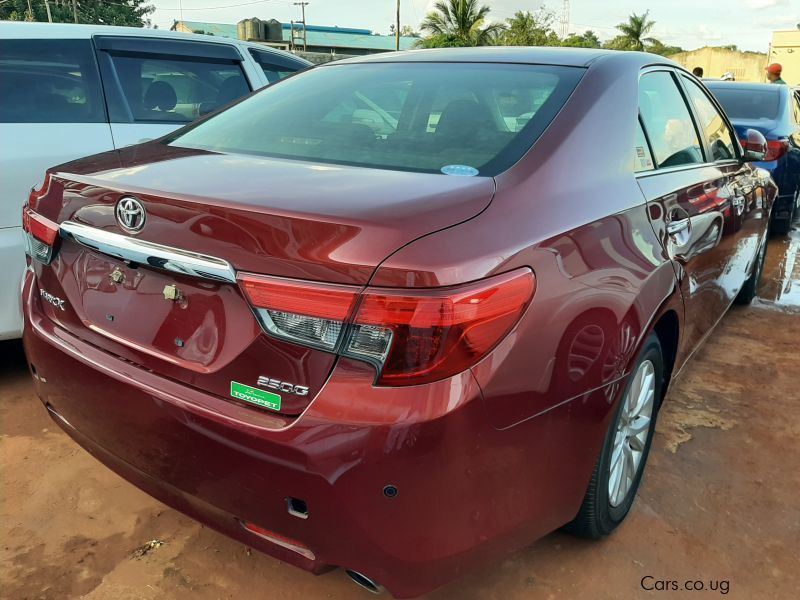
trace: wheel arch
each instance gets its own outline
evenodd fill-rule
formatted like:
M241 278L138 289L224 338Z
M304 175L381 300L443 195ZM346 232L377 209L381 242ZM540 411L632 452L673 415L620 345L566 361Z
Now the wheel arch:
M670 308L663 312L654 323L652 330L658 336L662 349L662 353L664 361L664 381L662 397L665 395L670 383L676 362L680 338L680 323L678 315L674 309Z

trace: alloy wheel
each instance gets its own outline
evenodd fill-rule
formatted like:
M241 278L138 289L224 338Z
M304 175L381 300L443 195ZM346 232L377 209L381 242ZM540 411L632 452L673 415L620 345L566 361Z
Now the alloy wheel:
M656 385L654 364L646 359L638 367L633 377L620 412L609 465L608 492L609 502L612 507L617 507L623 503L634 482L644 454L653 413Z

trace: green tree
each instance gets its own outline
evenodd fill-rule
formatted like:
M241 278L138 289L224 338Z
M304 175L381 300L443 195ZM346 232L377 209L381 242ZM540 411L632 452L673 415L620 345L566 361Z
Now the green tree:
M499 36L499 41L502 45L517 46L559 46L559 39L552 27L555 14L542 8L534 14L528 11L517 11L512 18L507 19L505 29Z
M429 35L418 44L424 47L482 46L493 44L504 27L500 23L486 24L486 18L490 10L488 6L478 4L478 0L438 0L434 6L434 10L427 15L419 27Z
M402 25L400 29L400 35L402 36L419 37L419 33L414 30L412 26L408 25ZM389 28L389 35L395 35L396 26L392 23Z
M628 17L628 21L615 26L622 33L611 41L615 41L619 45L624 47L614 48L641 51L645 51L645 44L655 42L654 38L646 37L656 23L652 20L648 20L649 11L645 11L641 16L633 13Z
M651 53L658 54L662 56L670 56L684 51L684 49L678 46L672 46L663 44L660 40L654 39L646 46L646 51Z
M561 41L561 45L567 47L592 48L601 48L601 43L595 32L588 30L581 34L571 34L566 38Z
M633 50L630 44L630 40L625 36L622 35L618 35L602 44L602 47L606 49L619 50Z
M79 23L142 27L151 23L147 17L156 9L153 5L146 4L146 0L116 0L112 2L101 0L78 0L77 5L77 14ZM44 0L31 0L30 5L33 13L29 13L29 8L28 0L7 0L0 4L0 19L17 21L24 20L47 22L48 18L46 6ZM53 22L63 22L70 23L74 22L73 4L71 0L49 0L50 11Z

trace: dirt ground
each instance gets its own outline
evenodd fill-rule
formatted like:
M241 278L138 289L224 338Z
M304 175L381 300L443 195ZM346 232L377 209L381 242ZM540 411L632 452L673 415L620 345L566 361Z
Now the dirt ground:
M760 298L750 308L734 307L672 388L662 412L645 480L627 523L602 543L577 540L558 532L505 559L429 595L430 600L591 598L595 599L728 597L778 599L800 597L800 468L800 230L789 238L771 240ZM321 599L367 598L340 570L316 577L248 549L160 504L104 468L60 431L34 396L19 343L0 343L0 596L15 599L220 599L224 598ZM658 591L658 581L676 581L680 591ZM705 591L684 591L686 580L705 586Z

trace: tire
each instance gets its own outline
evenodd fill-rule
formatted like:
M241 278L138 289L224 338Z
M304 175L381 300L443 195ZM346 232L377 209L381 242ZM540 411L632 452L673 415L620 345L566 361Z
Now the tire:
M768 244L765 238L761 244L757 258L757 261L750 276L746 281L734 300L735 303L741 305L747 305L751 304L757 293L762 276Z
M798 195L800 195L800 187L796 192L792 204L788 218L784 220L773 220L771 228L771 233L779 235L786 235L790 233L792 229L794 220L798 215L797 203L798 199Z
M625 390L617 406L582 504L576 518L563 528L580 537L597 539L609 534L623 522L633 504L644 470L651 445L664 384L664 371L663 356L659 339L654 332L647 339L628 380ZM650 401L650 417L641 433L628 438L624 423L630 417L629 406L635 406L642 374L652 377L652 387L646 386L652 393ZM632 479L620 473L625 479L626 490L611 491L610 484L612 474L612 460L619 456L626 465L629 455L625 450L619 450L618 442L633 448L632 437L636 438L635 445L641 448L640 460L631 462L633 474ZM640 416L629 422L640 426L644 425ZM619 464L618 469L625 468Z

